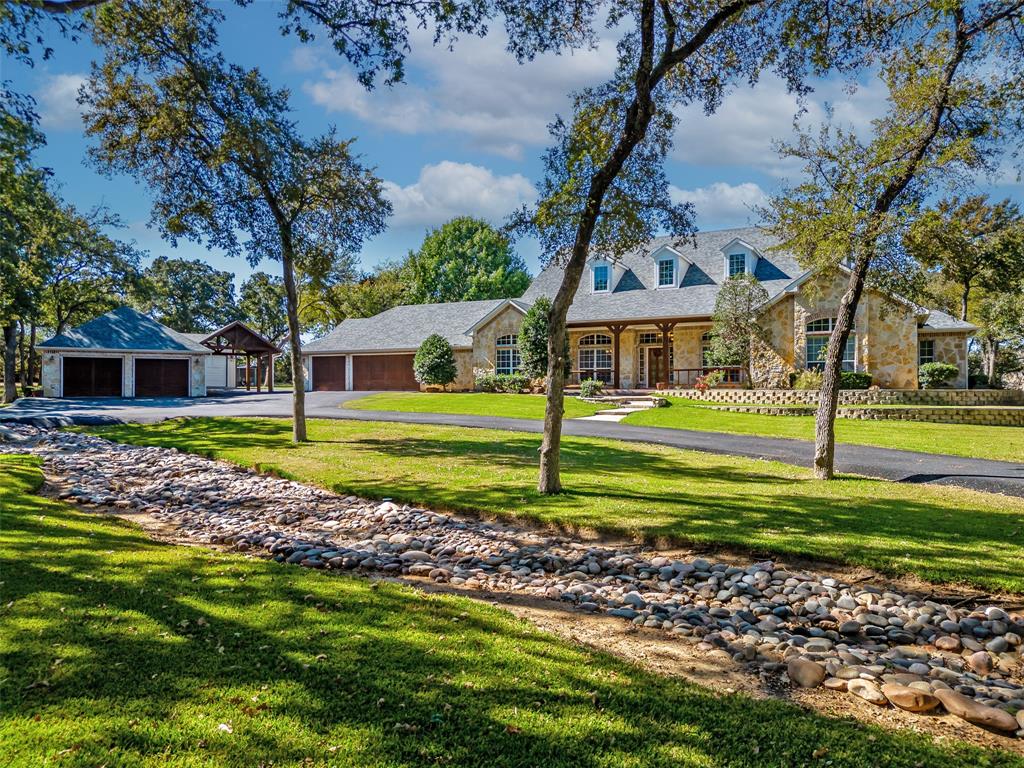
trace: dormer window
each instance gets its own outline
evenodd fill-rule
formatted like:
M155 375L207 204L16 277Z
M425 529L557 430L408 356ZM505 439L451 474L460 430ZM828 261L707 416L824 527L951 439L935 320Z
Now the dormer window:
M658 287L671 287L675 285L675 260L671 258L663 258L658 261Z
M732 277L736 275L741 275L746 273L746 264L747 256L743 253L730 253L728 256L728 277Z
M610 267L606 264L598 264L592 267L593 283L593 292L606 292L609 290L610 276Z

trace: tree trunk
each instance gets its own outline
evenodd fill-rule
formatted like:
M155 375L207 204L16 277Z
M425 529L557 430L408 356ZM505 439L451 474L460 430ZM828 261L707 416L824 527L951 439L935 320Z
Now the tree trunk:
M23 394L25 386L29 383L26 379L26 367L27 362L25 344L25 324L24 320L18 320L18 365L17 378L21 385Z
M855 314L864 286L869 264L870 248L863 248L858 256L849 277L847 289L841 299L833 331L828 344L815 426L814 474L817 479L830 480L834 475L834 458L835 442L834 425L837 409L841 370L845 347L853 326Z
M3 403L10 403L17 399L16 380L17 326L15 321L10 321L4 328L4 382Z
M34 321L30 325L30 332L28 348L28 354L26 384L28 386L34 386L36 381L36 343L37 327Z
M970 290L970 285L966 284L963 289L961 297L961 306L960 321L967 321L968 311L968 305Z
M998 383L996 379L997 363L999 342L993 338L985 344L985 351L986 373L990 387L996 387Z
M295 443L307 441L307 434L305 417L304 378L302 371L300 332L298 314L298 305L293 256L290 242L286 242L282 250L283 278L286 296L286 312L290 338L289 342L293 383L293 439Z

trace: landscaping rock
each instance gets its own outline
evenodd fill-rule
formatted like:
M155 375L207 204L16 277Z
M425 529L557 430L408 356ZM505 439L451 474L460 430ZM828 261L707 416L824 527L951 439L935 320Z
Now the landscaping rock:
M787 673L790 679L799 686L805 688L816 688L822 683L826 675L826 669L820 664L804 658L797 657L789 661L787 667Z
M939 699L930 692L897 683L886 683L881 686L881 691L891 704L899 708L913 712L923 712L930 711L939 706Z
M1016 718L1003 710L979 703L968 697L954 691L937 690L935 694L947 711L960 718L977 725L1007 732L1013 732L1017 730L1019 725Z
M888 700L876 683L862 679L855 679L849 681L847 685L848 692L878 706L887 706Z

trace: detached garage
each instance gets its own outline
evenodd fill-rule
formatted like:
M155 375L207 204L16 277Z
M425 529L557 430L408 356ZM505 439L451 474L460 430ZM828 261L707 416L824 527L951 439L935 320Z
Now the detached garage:
M206 395L206 359L212 354L209 348L129 307L122 307L50 339L38 346L42 356L42 380L44 395L48 397L193 397Z

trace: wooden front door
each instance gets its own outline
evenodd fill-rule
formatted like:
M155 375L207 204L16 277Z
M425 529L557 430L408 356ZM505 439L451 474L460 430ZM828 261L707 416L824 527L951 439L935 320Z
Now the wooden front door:
M169 359L135 358L135 397L153 397L164 396L185 397L189 396L189 361L185 359Z
M63 359L63 384L62 393L64 397L120 397L122 393L122 359L118 357L107 358L99 357L65 357Z
M353 390L419 390L419 383L415 380L413 370L413 354L397 354L393 355L365 355L353 356Z
M344 391L346 387L346 356L312 356L312 390L317 391Z
M662 349L659 347L650 347L646 349L646 379L645 386L648 388L655 388L661 379L662 371L661 367Z

